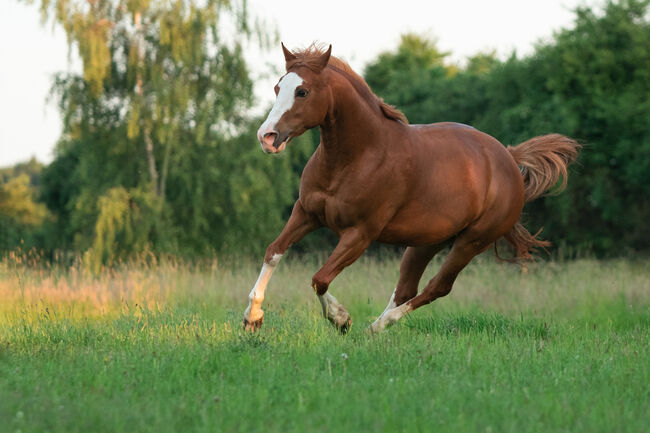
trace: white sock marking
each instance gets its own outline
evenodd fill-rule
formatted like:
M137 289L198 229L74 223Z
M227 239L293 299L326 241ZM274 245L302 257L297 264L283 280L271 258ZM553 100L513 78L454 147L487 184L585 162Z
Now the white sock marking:
M323 294L325 295L320 296L319 294L318 298L321 304L324 317L335 317L339 309L340 304L338 302L335 297L328 293Z
M282 254L275 254L269 262L263 264L260 274L254 286L249 295L249 304L244 314L244 318L249 322L257 321L263 317L263 312L261 308L262 301L263 303L266 288L275 267L282 257Z
M392 325L398 321L404 316L410 312L411 308L407 303L406 303L394 308L386 310L370 327L371 331L376 333L382 331L387 327Z
M384 311L382 314L382 315L388 311L389 310L396 307L396 304L394 300L396 292L397 289L395 288Z
M274 254L270 260L269 263L271 266L276 266L279 262L283 255L281 254Z
M350 318L348 313L344 306L338 302L334 296L328 293L321 296L319 294L318 298L321 304L324 317L334 322L338 326L343 326L347 320L351 319Z

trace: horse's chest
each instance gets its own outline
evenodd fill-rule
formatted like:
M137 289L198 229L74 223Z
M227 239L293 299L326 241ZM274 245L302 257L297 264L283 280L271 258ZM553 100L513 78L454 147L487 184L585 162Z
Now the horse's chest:
M302 206L307 212L319 219L322 224L334 230L340 229L354 225L359 218L359 212L358 207L346 201L344 197L331 195L325 192L314 192L301 197Z

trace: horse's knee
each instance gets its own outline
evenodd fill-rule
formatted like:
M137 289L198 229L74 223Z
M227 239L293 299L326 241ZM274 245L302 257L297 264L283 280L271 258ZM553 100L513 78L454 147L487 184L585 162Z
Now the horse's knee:
M272 266L276 266L282 256L282 253L278 245L274 242L269 245L265 253L264 262Z

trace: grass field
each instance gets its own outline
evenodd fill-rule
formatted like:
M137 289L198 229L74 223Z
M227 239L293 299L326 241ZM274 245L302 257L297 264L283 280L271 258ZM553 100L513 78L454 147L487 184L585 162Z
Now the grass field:
M363 259L344 272L331 287L332 293L348 307L354 322L349 334L341 337L320 315L320 307L310 288L311 276L318 268L316 259L289 258L278 267L266 294L264 327L253 335L241 331L242 314L259 269L257 264L213 261L191 264L168 260L157 264L145 259L93 277L77 266L68 268L34 266L17 257L0 262L0 432L287 432L374 431L511 432L648 432L650 424L650 260L540 262L523 273L517 266L494 263L490 258L479 258L462 273L451 295L417 311L386 332L373 338L364 332L367 325L383 310L397 279L398 259ZM424 276L431 277L439 265L437 259Z

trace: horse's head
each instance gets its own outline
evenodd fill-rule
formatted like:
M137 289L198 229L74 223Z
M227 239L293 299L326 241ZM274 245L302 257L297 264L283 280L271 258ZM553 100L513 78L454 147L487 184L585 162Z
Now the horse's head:
M322 124L327 114L330 96L327 85L320 72L327 66L331 53L331 44L326 52L314 59L310 59L308 63L304 63L282 44L288 73L281 77L274 89L276 94L276 100L266 120L259 129L257 135L263 150L267 153L280 153L291 139L302 134L307 130Z

